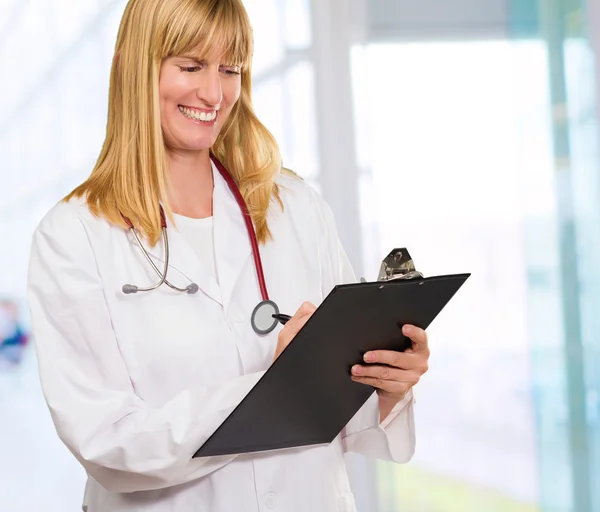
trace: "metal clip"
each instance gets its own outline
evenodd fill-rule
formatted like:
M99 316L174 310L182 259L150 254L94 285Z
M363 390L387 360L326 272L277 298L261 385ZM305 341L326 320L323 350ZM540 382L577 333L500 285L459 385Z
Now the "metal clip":
M405 248L397 248L392 250L388 256L383 260L378 277L378 281L389 281L401 279L415 279L424 278L423 274L417 271L413 261L407 249Z

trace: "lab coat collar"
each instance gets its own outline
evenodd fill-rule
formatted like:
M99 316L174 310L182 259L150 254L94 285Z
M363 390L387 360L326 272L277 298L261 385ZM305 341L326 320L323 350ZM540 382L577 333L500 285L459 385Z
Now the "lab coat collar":
M213 162L211 161L213 172L214 185L213 198L213 212L214 238L217 272L221 289L222 303L227 312L234 289L243 268L247 262L252 252L250 240L246 227L242 211L239 206L233 193ZM257 304L261 299L257 286ZM254 266L251 271L255 272Z
M213 196L213 235L218 283L202 265L193 249L182 234L172 226L168 226L167 231L169 246L169 266L199 286L200 290L220 304L227 310L238 278L251 253L251 245L241 210L233 194L213 162L211 161L214 185ZM144 246L162 272L165 257L164 242L162 237L154 247ZM175 285L182 287L190 284L174 277L175 273L170 270L167 276ZM137 248L137 243L132 233L128 232L129 241ZM257 285L257 304L261 299Z
M167 233L169 248L169 267L167 273L167 278L173 285L183 288L192 282L197 284L200 290L198 293L203 293L222 305L220 289L213 276L204 268L195 252L183 235L168 222ZM153 247L149 247L147 243L142 239L144 247L162 273L164 268L165 252L164 239L161 237L158 243ZM130 243L139 249L137 242L130 230L128 236ZM154 273L153 278L160 279ZM144 264L149 265L143 257Z

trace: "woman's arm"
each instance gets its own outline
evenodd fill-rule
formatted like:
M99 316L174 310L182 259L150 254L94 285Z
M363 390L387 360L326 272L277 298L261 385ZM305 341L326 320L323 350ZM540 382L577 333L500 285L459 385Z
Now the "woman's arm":
M130 492L168 487L196 479L219 469L235 458L231 456L191 459L192 455L230 413L260 378L262 373L247 375L220 386L195 388L182 392L160 408L151 408L135 394L113 330L94 256L83 225L72 209L60 204L44 220L34 235L30 264L28 290L34 336L43 391L59 436L92 477L109 490L116 492Z
M412 458L415 448L415 437L413 403L413 394L411 389L401 401L391 407L384 398L381 404L378 396L375 392L348 424L342 433L345 450L362 454L374 458L398 462L407 462ZM336 284L356 282L355 274L339 240L333 214L330 208L317 193L313 191L313 200L321 226L320 254L322 273L323 293L327 295Z

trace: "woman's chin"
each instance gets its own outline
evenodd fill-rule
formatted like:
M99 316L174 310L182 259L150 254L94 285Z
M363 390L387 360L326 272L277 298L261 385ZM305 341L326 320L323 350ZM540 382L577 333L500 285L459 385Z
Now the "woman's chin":
M194 140L190 140L176 144L169 144L167 145L170 150L182 151L187 152L202 152L210 150L213 146L217 138L209 138L211 139Z

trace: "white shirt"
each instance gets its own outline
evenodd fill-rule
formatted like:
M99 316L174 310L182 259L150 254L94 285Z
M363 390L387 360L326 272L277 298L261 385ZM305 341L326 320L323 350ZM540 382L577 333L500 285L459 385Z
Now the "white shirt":
M203 267L207 269L218 284L213 237L213 218L211 217L197 219L175 214L174 215L177 229L183 236L190 245L198 257Z
M167 278L176 286L185 287L193 280L201 289L193 295L177 292L164 285L148 293L124 294L121 287L127 283L145 286L156 282L156 275L129 232L93 216L81 199L56 205L43 219L33 237L28 286L28 294L42 386L58 435L87 471L88 477L84 500L88 512L356 512L344 462L344 452L354 452L380 459L404 462L411 458L415 447L412 394L399 403L389 424L380 424L377 395L372 396L330 444L252 454L192 459L193 455L259 380L271 364L280 328L263 337L251 329L250 316L260 297L247 231L238 205L218 171L213 169L213 241L217 264L218 285L182 233L169 226L170 263ZM268 291L283 311L295 312L304 300L319 305L336 284L357 281L337 238L333 215L320 196L302 181L288 176L279 177L284 211L274 203L267 218L273 239L260 247ZM163 242L146 249L160 269L165 258Z

